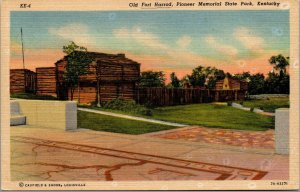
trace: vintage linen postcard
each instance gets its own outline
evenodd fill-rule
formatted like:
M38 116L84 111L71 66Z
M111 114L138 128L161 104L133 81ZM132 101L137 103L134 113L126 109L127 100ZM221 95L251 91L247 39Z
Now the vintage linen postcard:
M299 0L247 0L243 1L225 0L183 0L176 1L158 0L84 0L54 0L50 1L34 0L3 0L1 6L1 189L8 190L276 190L299 189Z

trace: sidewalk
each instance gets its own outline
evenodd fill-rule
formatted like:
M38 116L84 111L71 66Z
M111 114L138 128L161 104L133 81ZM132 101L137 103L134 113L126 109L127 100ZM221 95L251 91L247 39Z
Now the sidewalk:
M155 138L141 135L137 136L104 132L100 132L80 129L76 131L68 131L52 130L26 126L20 126L16 127L11 127L11 148L12 152L11 165L11 171L12 180L29 180L70 181L74 180L89 181L124 181L128 180L135 181L142 180L146 181L153 180L241 180L276 179L281 180L288 179L288 164L289 160L288 156L281 155L277 155L268 151L252 149L250 150L244 149L242 150L236 147L223 147L222 145L204 144L193 142Z
M239 146L247 148L254 148L275 149L275 142L274 129L270 129L266 131L258 131L238 130L230 129L212 128L208 128L196 126L190 126L188 127L180 128L144 134L143 135L147 136L167 139L176 140L182 140L196 142L202 142L214 144L228 145Z
M275 113L267 112L264 111L260 109L256 108L254 108L253 111L255 113L271 117L275 116ZM243 110L248 111L252 110L251 109L250 107L245 107L240 104L233 102L232 105L232 107Z
M163 121L159 120L149 119L141 117L139 117L127 115L116 113L103 111L90 109L82 108L78 108L79 111L82 111L94 113L105 115L116 117L128 119L134 120L147 122L152 123L167 125L171 126L180 127L184 127L188 125L176 123Z

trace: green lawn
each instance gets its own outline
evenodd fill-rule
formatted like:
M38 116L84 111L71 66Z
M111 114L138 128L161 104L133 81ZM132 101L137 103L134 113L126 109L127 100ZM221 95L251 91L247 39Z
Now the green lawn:
M269 100L265 99L255 100L244 101L243 104L243 106L248 107L258 108L263 110L267 112L275 112L275 109L280 108L289 108L289 98L287 97L275 97L273 98L269 98Z
M132 134L134 135L146 133L158 131L172 129L177 128L177 127L158 124L132 120L122 118L118 118L104 115L86 112L80 111L78 111L78 127L90 129L98 131L102 131L119 133Z
M167 107L163 107L154 109L152 118L162 120L192 125L198 125L208 127L215 127L232 129L249 130L265 130L269 128L274 128L274 118L265 116L251 112L242 110L227 106L214 104L195 104L191 105L184 105Z
M37 95L30 93L13 93L9 96L12 98L28 99L37 100L57 100L57 98L49 95Z
M200 104L184 105L165 107L154 108L152 116L143 116L147 118L162 120L172 122L210 127L246 130L260 130L258 131L266 130L270 128L274 128L274 118L265 116L251 112L238 109L224 105L220 105L211 103L209 104ZM106 131L117 132L122 133L137 134L175 128L174 127L164 126L157 124L147 123L100 115L89 114L88 115L79 111L79 123L80 127ZM124 114L124 112L113 110L104 110L106 111L110 111Z

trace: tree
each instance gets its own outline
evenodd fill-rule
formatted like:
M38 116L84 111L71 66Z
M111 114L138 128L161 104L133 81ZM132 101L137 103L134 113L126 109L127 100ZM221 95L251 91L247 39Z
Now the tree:
M233 77L234 79L241 80L249 81L251 76L250 72L244 72L241 74L234 74Z
M268 78L266 79L266 83L265 87L269 94L270 93L277 93L288 94L289 92L289 76L286 69L289 65L289 57L285 57L280 54L276 56L272 56L269 60L269 62L272 66L273 65L274 70L268 74Z
M209 89L211 89L215 88L216 81L220 80L225 78L225 72L222 70L218 69L214 67L207 67L199 66L194 69L193 70L191 75L190 76L189 74L187 79L189 79L191 85L195 87L200 86L200 87L204 87L204 86Z
M264 75L259 73L251 75L250 72L244 72L241 74L235 74L234 73L233 78L241 81L245 81L248 82L248 86L249 94L261 94L265 93L265 79Z
M74 91L77 85L78 93L78 102L80 102L80 77L88 74L88 71L89 65L93 60L93 58L88 54L87 49L87 48L76 45L74 42L70 42L70 44L66 46L63 46L63 52L68 55L67 56L67 63L65 67L64 79L68 85L68 86L71 90L71 100L73 100Z
M251 75L249 78L249 85L248 83L249 94L261 94L265 93L264 85L265 83L265 78L263 74L257 73L258 74Z
M96 63L95 65L95 69L97 84L97 107L101 107L100 96L100 88L101 72L101 63Z
M194 87L203 87L205 84L206 78L203 72L204 68L203 66L199 66L194 69L193 70L191 75L188 75L188 80L189 78L190 84Z
M267 93L276 94L289 94L290 89L289 82L290 82L289 80L290 78L288 74L286 74L282 77L280 77L280 74L273 72L269 72L268 76L265 82L265 89Z
M173 71L170 75L171 82L171 86L174 87L180 87L180 81L174 72Z
M272 94L276 93L280 93L280 92L279 75L277 73L273 72L270 72L269 71L268 76L265 82L265 88L266 92Z
M206 69L210 71L207 76L206 81L206 87L209 89L214 89L217 81L220 80L224 79L225 77L225 72L222 70L218 69L214 67L212 68L208 68Z
M283 77L286 73L286 68L289 64L289 57L285 57L280 54L276 56L272 56L269 60L269 63L272 65L274 65L274 69L278 71L279 71L281 77Z
M139 85L141 86L139 87L164 87L165 85L165 79L166 81L165 74L161 71L156 72L154 71L145 71L141 73L140 81Z

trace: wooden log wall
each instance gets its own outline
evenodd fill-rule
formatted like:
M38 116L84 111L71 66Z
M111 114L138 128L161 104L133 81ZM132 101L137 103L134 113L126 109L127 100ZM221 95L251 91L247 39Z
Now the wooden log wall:
M101 85L100 86L100 100L101 102L105 102L110 101L114 99L121 98L127 100L133 100L135 97L134 84L130 83L121 84L117 83L106 83ZM85 84L81 84L80 91L80 103L86 103L84 104L92 103L97 101L97 91L96 84L88 84L90 85ZM73 98L73 100L78 100L78 90L79 89L75 88ZM70 100L71 98L71 91L69 88L68 92L68 96Z
M230 79L230 89L235 89L239 90L240 88L240 81L232 79Z
M139 88L136 92L136 101L141 104L151 104L157 106L166 106L175 105L186 104L199 103L210 102L211 100L210 90L206 90L191 88Z
M207 90L191 88L140 88L136 90L136 95L135 99L137 103L144 104L150 104L156 106L166 106L186 104L203 103L215 102L222 101L243 100L245 96L245 91L239 90Z
M126 58L124 54L119 54L115 55L105 54L92 53L95 59L89 66L88 70L88 74L80 77L80 103L90 103L96 101L97 97L97 83L99 80L100 86L100 95L101 101L109 101L116 98L120 97L127 100L135 98L135 86L140 77L140 64L131 60ZM71 99L70 88L66 88L63 77L67 63L67 57L64 58L56 63L57 77L57 86L59 97L66 97L67 99ZM74 92L73 99L77 100L78 95L76 89ZM65 88L66 95L63 93Z
M23 69L11 69L10 72L10 92L13 93L25 93L25 79L24 74L25 74Z
M215 87L216 90L222 90L223 89L223 85L224 81L222 80L218 81L217 80Z
M47 95L56 96L56 72L55 67L43 67L41 68L36 68L37 80L37 94L40 95Z
M36 91L36 73L30 70L26 69L11 69L10 72L10 92L13 93L35 93Z
M102 82L103 81L137 81L139 78L139 66L135 65L127 64L120 64L100 63L102 64L97 64L99 65L98 74ZM90 66L89 71L87 75L81 77L82 82L83 81L90 81L94 82L97 81L96 74L96 67L97 66L94 65Z

